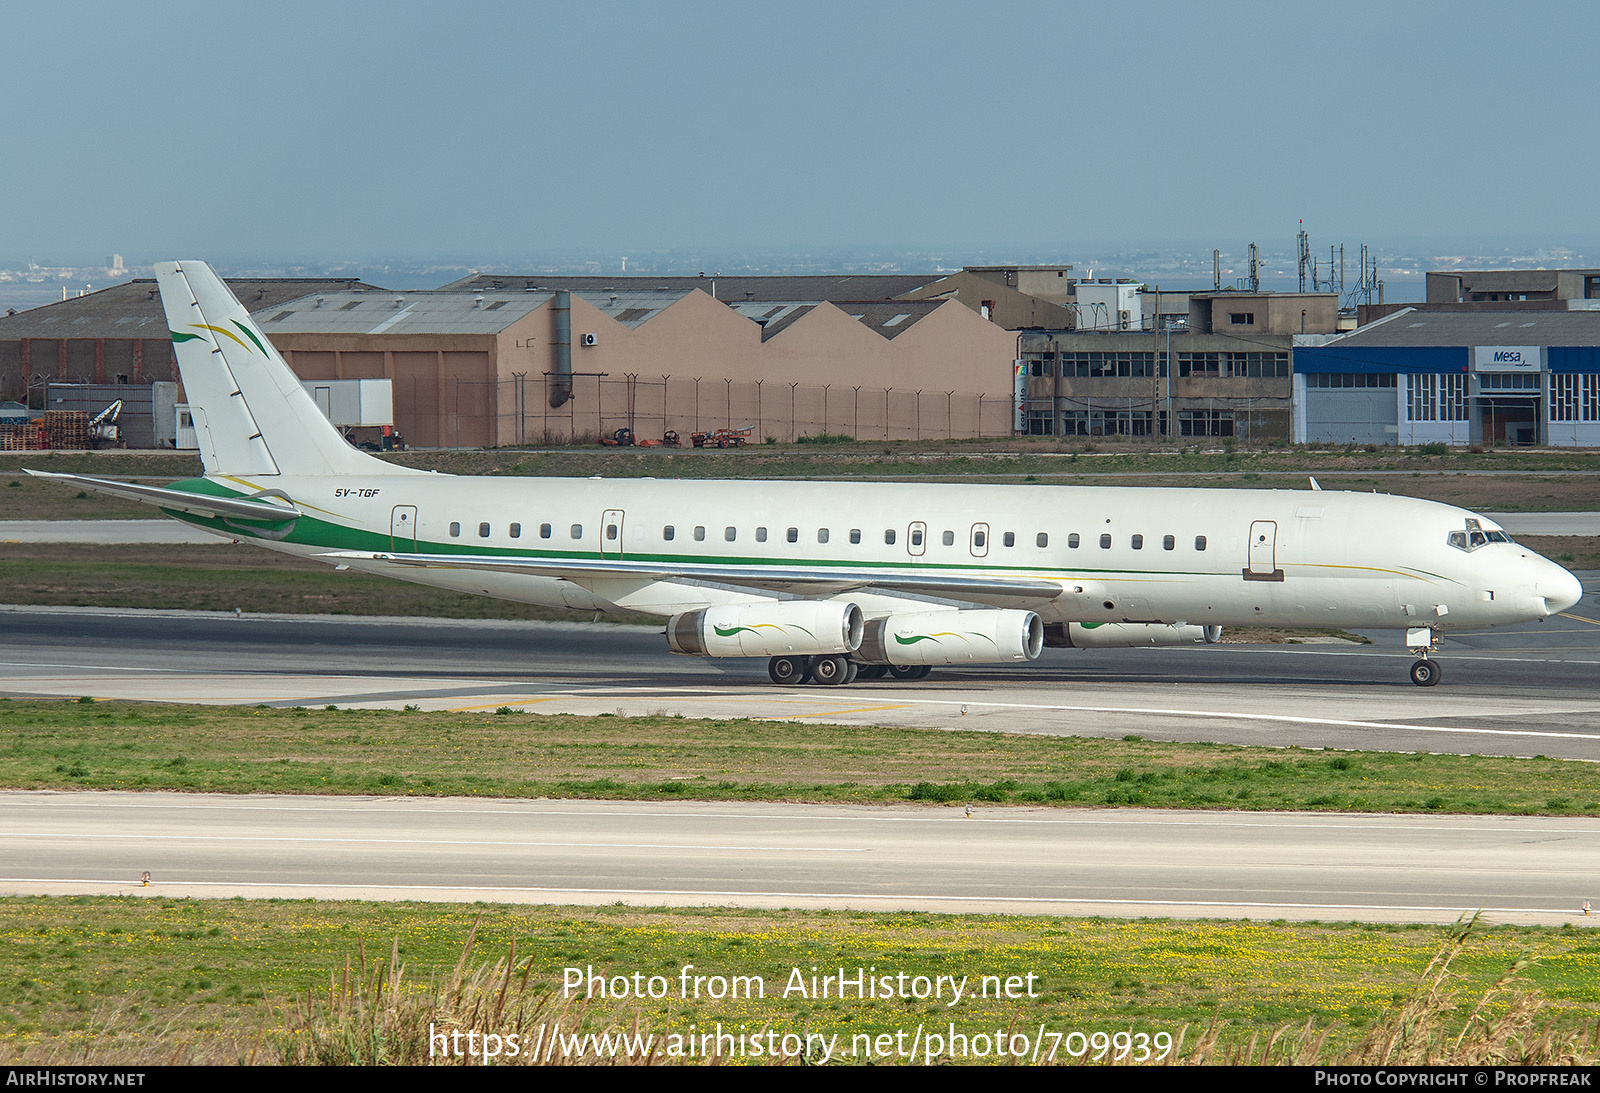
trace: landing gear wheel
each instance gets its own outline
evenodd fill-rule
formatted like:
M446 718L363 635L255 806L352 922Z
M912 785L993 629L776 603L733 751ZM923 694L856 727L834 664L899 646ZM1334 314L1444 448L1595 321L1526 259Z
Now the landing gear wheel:
M769 659L769 675L773 682L780 685L802 685L810 679L812 672L810 657L802 656L775 656Z
M932 665L891 665L888 670L888 674L896 680L909 681L921 680L931 673Z
M841 654L815 657L811 666L812 681L824 686L838 686L846 684L852 676L850 662Z
M1430 660L1420 659L1413 663L1410 670L1410 677L1413 683L1418 686L1427 687L1435 686L1439 681L1441 674L1439 666Z
M861 667L857 662L847 659L846 662L847 673L842 685L848 685L854 682L858 677Z
M858 679L873 680L880 679L888 674L889 666L882 664L869 664L859 666Z

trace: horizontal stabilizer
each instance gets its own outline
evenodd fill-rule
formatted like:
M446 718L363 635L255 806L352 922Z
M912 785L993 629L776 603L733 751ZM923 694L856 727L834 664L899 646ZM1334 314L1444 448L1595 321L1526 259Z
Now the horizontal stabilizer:
M670 580L703 580L779 592L795 591L813 595L829 595L864 589L970 597L1035 600L1060 596L1064 588L1059 582L1027 577L965 576L958 573L900 573L866 570L712 564L675 561L669 564L608 559L562 559L522 557L355 552L334 552L317 555L326 560L375 561L408 566L510 572L569 579L638 578Z
M31 476L74 484L84 488L160 507L164 509L202 515L282 522L298 518L302 513L291 505L275 501L220 497L79 475L25 470Z

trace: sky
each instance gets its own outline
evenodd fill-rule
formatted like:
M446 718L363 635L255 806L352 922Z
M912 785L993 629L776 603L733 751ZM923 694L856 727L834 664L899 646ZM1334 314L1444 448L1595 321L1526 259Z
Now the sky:
M929 249L996 259L1009 247L1051 250L1188 243L1209 249L1269 237L1287 251L1302 217L1316 244L1494 239L1528 249L1596 238L1593 188L1600 162L1589 75L1600 38L1600 5L1425 3L954 3L773 3L281 2L266 4L11 0L0 42L0 256L66 264L121 253L132 263L175 257L245 260L440 258L492 261L553 252L611 255L700 247L715 250Z

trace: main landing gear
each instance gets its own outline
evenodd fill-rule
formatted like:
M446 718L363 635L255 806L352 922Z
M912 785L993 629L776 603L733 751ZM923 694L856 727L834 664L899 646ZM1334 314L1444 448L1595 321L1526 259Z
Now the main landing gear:
M1440 631L1427 627L1407 629L1406 640L1409 651L1418 657L1410 669L1410 677L1415 686L1428 687L1437 685L1442 675L1441 667L1429 658L1430 653L1437 651L1442 640Z
M810 681L825 686L840 686L849 684L857 679L879 679L886 676L901 681L919 680L927 676L932 670L929 665L902 665L861 664L842 654L813 656L785 655L771 657L769 661L769 675L774 683L785 686L802 685Z

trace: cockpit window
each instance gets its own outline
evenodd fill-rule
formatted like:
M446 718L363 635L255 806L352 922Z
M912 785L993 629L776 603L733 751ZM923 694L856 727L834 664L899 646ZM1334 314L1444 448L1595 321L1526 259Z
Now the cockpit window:
M1477 519L1470 518L1465 521L1464 530L1452 531L1448 533L1447 541L1451 546L1469 553L1490 543L1509 543L1514 542L1506 533L1498 529L1485 531Z

